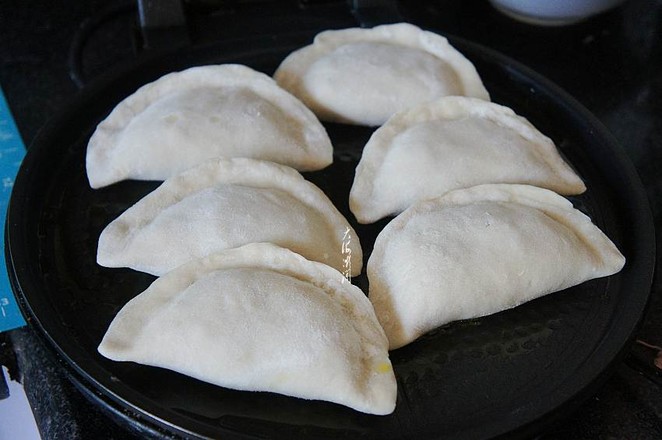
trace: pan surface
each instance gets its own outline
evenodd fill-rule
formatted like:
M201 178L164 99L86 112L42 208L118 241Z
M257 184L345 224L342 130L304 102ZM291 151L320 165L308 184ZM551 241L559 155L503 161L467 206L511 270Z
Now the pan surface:
M289 52L311 41L311 35L295 35L236 43L228 42L152 57L108 75L88 87L73 103L44 127L30 148L15 183L7 221L7 267L24 314L81 390L113 415L155 436L172 434L196 438L275 438L454 439L489 438L506 434L525 437L575 408L595 390L629 341L643 313L648 298L654 263L654 231L645 195L631 163L600 123L568 95L534 72L505 57L479 46L452 38L452 43L473 61L494 101L513 108L555 141L559 149L587 183L587 193L570 199L614 241L628 261L618 275L588 282L489 317L454 323L432 332L412 344L390 353L399 387L396 411L390 416L369 416L332 403L302 400L269 393L251 393L220 388L162 369L107 360L95 351L112 318L126 302L144 290L154 278L131 270L102 268L95 263L97 240L103 227L159 184L154 182L123 182L95 191L87 183L84 162L86 143L97 124L124 98L144 84L164 74L195 65L215 63L241 63L271 74ZM388 220L367 226L356 224L348 208L348 194L361 151L373 129L332 124L326 125L335 147L334 165L305 176L322 188L357 230L367 259L376 236ZM367 280L362 276L352 280L367 293Z

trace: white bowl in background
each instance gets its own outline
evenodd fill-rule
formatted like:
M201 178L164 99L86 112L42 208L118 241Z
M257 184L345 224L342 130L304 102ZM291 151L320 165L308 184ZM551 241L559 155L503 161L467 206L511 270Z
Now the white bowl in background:
M553 26L557 26L571 24L575 23L617 6L626 0L489 0L494 7L501 12L517 20L531 24Z

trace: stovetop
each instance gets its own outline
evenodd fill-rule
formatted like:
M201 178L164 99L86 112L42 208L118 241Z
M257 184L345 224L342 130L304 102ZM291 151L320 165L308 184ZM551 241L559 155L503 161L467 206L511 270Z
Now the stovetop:
M247 32L266 36L296 29L316 30L357 26L357 17L344 0L254 1L192 0L185 2L187 27L179 27L178 16L156 16L156 20L171 20L169 32L163 33L150 27L155 16L143 17L143 29L134 2L107 2L99 0L68 2L33 0L0 5L0 61L0 82L25 144L29 145L41 126L73 96L82 84L119 64L161 48L245 37ZM502 15L483 0L457 1L441 0L421 2L401 0L393 10L361 9L357 15L366 25L391 20L397 12L405 21L482 44L514 58L557 83L593 112L620 142L637 168L649 198L656 227L662 224L662 43L662 1L630 0L621 7L576 25L552 28L524 25ZM649 310L626 356L612 371L596 395L587 401L575 413L551 426L539 439L662 438L662 372L654 363L662 342L662 284L655 277ZM96 409L63 375L57 361L28 327L0 335L0 358L22 381L44 439L137 438Z

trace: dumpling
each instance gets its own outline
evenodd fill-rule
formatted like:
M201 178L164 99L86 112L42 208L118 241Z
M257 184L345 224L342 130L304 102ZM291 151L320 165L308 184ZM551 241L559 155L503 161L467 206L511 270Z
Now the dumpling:
M338 403L366 413L384 415L394 411L396 396L396 381L388 354L388 342L375 316L372 306L361 290L349 282L338 272L325 265L309 261L288 250L267 244L251 244L193 261L158 279L145 291L127 303L113 320L98 349L102 355L116 361L129 361L170 369L219 386L248 391L268 391L308 399L317 399Z
M553 190L564 195L580 194L587 189L581 179L560 156L552 140L541 133L524 118L517 115L509 108L493 103L466 97L444 97L397 114L375 131L364 148L350 193L350 208L360 223L370 223L386 216L400 213L416 201L440 196L451 190L489 183L512 183L533 185Z
M358 236L345 219L321 190L306 180L295 169L269 162L243 158L226 159L219 158L196 167L168 180L123 213L103 230L99 238L97 262L105 267L128 267L156 275L161 275L190 260L200 258L217 251L256 242L270 242L292 250L309 259L327 264L344 273L354 276L362 271L362 252Z
M315 37L313 44L291 53L281 64L274 75L278 84L299 98L322 120L373 126L381 125L394 113L442 96L453 95L469 96L489 100L489 95L472 63L449 44L446 38L404 22L367 29L356 28L322 32Z
M310 110L294 97L282 89L268 76L241 65L228 64L196 67L170 74L142 87L118 104L106 119L99 124L88 144L86 161L88 180L94 189L125 179L150 180L163 180L208 159L220 156L231 157L247 157L277 162L305 171L321 169L332 163L332 145L324 128Z
M564 289L591 279L612 275L623 267L625 259L613 243L582 213L574 208L571 202L551 191L531 186L498 184L478 186L451 192L439 198L417 203L391 221L378 236L367 266L370 299L389 340L391 349L396 349L413 341L430 330L453 321L479 317L505 310L546 294Z

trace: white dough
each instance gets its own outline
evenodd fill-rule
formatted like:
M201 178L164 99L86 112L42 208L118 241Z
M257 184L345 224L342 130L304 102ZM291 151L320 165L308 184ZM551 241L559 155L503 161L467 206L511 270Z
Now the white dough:
M453 95L469 96L489 100L489 96L473 64L449 44L446 38L404 22L367 29L356 28L322 32L316 36L313 43L290 54L281 64L274 75L278 84L299 98L322 120L373 126L381 125L394 113L442 96Z
M388 353L388 342L375 316L372 306L360 289L350 283L338 272L325 265L309 261L288 250L267 244L251 244L188 263L156 280L148 289L128 302L113 320L98 349L102 355L116 361L129 361L170 369L219 386L248 391L268 391L308 399L316 399L338 403L366 413L384 415L394 411L397 386Z
M268 76L244 66L228 64L196 67L170 74L142 87L118 104L106 119L99 124L88 144L86 162L88 178L91 186L96 189L125 179L150 180L163 180L211 158L220 157L247 157L277 162L305 171L321 169L332 163L332 145L325 130L313 113L294 97L282 89Z
M168 180L127 210L105 228L100 235L97 256L98 264L108 267L128 267L156 275L161 275L190 260L200 258L217 251L256 242L270 242L297 252L309 259L325 263L348 275L359 275L362 267L362 252L358 236L345 219L321 190L306 180L294 169L270 162L243 158L226 159L219 158L196 167Z
M511 308L540 296L576 285L588 280L614 274L623 267L625 260L613 243L581 212L573 208L571 202L551 191L531 186L499 184L478 186L451 192L439 198L417 203L392 220L378 236L367 266L370 299L393 349L406 345L428 331L453 321L483 316Z
M579 194L587 189L580 178L560 156L552 140L544 135L523 117L517 115L509 108L479 99L454 96L441 98L397 114L375 131L364 148L350 193L350 208L360 223L371 223L389 215L398 214L417 201L440 196L451 190L489 183L508 183L527 184L550 189L565 195Z

